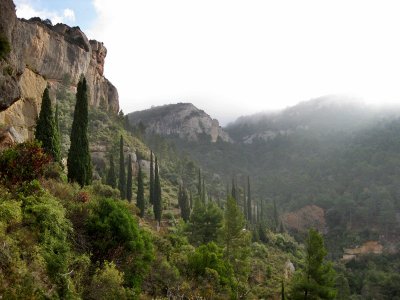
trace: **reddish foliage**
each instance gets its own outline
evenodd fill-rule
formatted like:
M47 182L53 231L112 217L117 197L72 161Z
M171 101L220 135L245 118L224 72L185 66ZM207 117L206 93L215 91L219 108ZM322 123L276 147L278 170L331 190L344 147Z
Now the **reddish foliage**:
M35 142L25 142L17 145L11 148L7 149L0 153L0 181L6 185L14 185L40 178L43 176L45 168L51 161L51 157L43 151L39 143Z
M90 201L90 196L87 192L81 191L76 195L76 201L77 201L81 202L86 203Z

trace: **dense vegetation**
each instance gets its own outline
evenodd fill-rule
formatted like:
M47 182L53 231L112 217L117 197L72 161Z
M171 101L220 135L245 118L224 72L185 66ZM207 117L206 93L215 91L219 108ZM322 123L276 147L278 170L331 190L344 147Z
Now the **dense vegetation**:
M345 248L357 247L370 240L378 241L390 252L385 255L385 261L398 260L390 253L397 250L400 241L397 233L399 229L398 214L400 210L398 183L400 179L400 145L399 141L400 122L395 111L372 111L357 104L327 104L321 100L303 103L278 114L268 114L240 120L226 128L236 143L212 142L206 137L190 142L173 136L167 137L148 135L144 139L154 150L172 161L180 156L180 167L177 172L164 170L166 176L173 178L173 174L191 174L188 161L193 161L202 167L206 180L206 188L212 198L217 199L226 194L227 186L231 191L233 177L239 196L239 204L246 213L244 201L247 179L250 174L253 206L257 206L256 217L261 227L265 226L271 230L288 230L302 242L305 237L305 228L280 223L286 213L295 211L308 205L316 205L323 209L324 215L326 244L329 250L328 257L340 262ZM357 297L374 288L372 282L363 278L376 266L372 257L368 257L365 271L353 270L355 265L349 263L338 268L341 278L347 278L350 294ZM192 180L186 184L196 191L196 175L191 173ZM400 270L395 268L385 269L389 278ZM384 299L391 299L391 294L386 294L384 289L380 289ZM392 290L400 290L400 284L393 284Z

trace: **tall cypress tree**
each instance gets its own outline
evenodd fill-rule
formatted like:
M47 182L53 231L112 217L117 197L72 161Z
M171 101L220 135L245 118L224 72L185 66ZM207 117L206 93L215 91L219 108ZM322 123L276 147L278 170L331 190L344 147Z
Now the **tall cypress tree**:
M126 183L125 168L124 155L124 151L123 146L124 148L124 143L122 135L121 134L120 141L120 151L119 170L119 180L118 187L120 191L120 195L121 199L125 199L126 197Z
M237 196L236 185L234 177L232 177L232 188L231 195L237 202Z
M68 154L67 167L68 165L68 180L71 182L77 182L82 186L90 184L92 179L92 167L87 133L88 121L88 105L87 86L86 79L83 77L78 84L76 98L76 103L74 113L74 117L72 125L71 136L70 135L71 145Z
M278 213L275 198L273 202L274 214L274 221L275 225L274 223L275 227L274 230L277 231L279 226L279 217Z
M250 180L248 175L247 180L247 214L248 212L247 218L250 223L252 223L252 206L251 197Z
M111 186L111 187L116 188L116 180L115 167L112 153L110 156L110 164L107 176L107 181L106 183Z
M44 150L53 157L54 161L60 162L60 146L58 134L55 121L53 114L49 92L48 87L44 91L42 98L41 111L40 111L36 126L35 139L41 142Z
M203 203L205 204L206 202L206 196L205 181L203 176L202 182L202 186L201 193L202 191L201 198Z
M56 103L55 118L54 116L56 134L55 135L55 142L56 156L55 160L61 163L61 132L59 122L59 108L58 103Z
M151 150L150 161L150 173L149 194L149 201L152 206L154 203L154 166L153 157L153 153Z
M202 187L201 172L200 167L198 170L198 187L197 185L198 195L199 199L201 199L202 195Z
M139 208L140 212L140 217L143 218L144 216L145 205L144 198L144 191L143 180L143 176L140 163L139 164L138 174L137 183L137 207Z
M161 187L159 175L159 171L157 157L155 159L155 167L154 174L155 172L154 179L154 198L153 209L155 217L158 223L158 225L160 225L162 212L162 206L161 191Z
M128 163L127 180L127 186L126 184L127 192L127 199L130 203L132 200L132 162L131 155L129 155L128 159Z
M184 188L182 189L181 204L181 213L182 219L186 222L188 222L190 217L190 210L189 197L186 189Z

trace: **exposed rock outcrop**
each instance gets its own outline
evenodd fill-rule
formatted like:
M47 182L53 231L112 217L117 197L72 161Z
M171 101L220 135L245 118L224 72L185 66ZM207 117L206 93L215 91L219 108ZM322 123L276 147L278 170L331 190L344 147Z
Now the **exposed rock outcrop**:
M70 27L64 24L58 24L54 26L37 18L26 20L17 18L12 0L1 0L0 5L0 33L10 43L11 51L4 60L0 60L0 123L12 126L26 139L32 138L32 130L40 108L42 93L47 83L54 93L60 88L75 88L82 74L86 76L89 90L89 103L94 106L101 106L116 113L119 109L118 93L116 89L104 76L104 62L107 52L103 44L94 40L89 41L85 34L77 27Z
M142 126L147 133L157 134L165 136L173 135L192 141L198 141L202 135L208 136L211 142L215 142L219 139L226 142L231 142L231 139L227 133L219 126L219 122L215 119L213 119L207 114L190 103L180 103L176 104L173 104L155 107L150 109L131 113L128 116L129 121L132 126Z
M381 254L383 253L383 249L384 247L378 242L380 241L369 241L358 247L354 248L352 248L344 249L344 252L342 260L346 262L355 259L359 256L369 254Z

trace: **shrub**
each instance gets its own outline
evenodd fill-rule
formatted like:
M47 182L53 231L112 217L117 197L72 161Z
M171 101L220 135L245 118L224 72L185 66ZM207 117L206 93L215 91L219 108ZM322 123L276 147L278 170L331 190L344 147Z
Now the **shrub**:
M106 260L102 268L98 268L94 274L90 288L88 292L89 299L122 299L126 299L126 292L123 286L124 278L123 280L124 274L118 270L113 262L109 263Z
M42 177L46 167L51 160L51 156L47 155L37 142L25 142L3 151L0 155L0 181L6 185L12 185L21 184L22 182L29 181Z
M117 259L121 262L120 266L125 274L125 281L128 287L134 288L138 290L153 258L153 248L147 233L139 229L137 222L122 201L109 199L100 199L92 204L91 211L86 222L86 230L90 239L93 255L93 259L100 261L107 260L112 261Z

